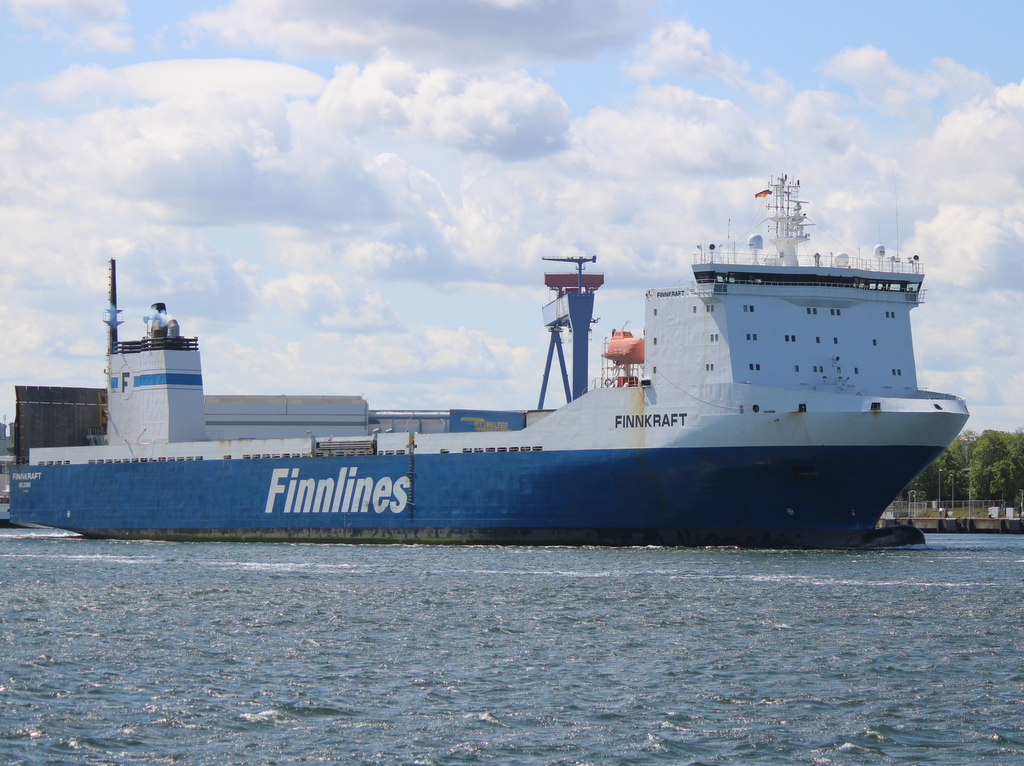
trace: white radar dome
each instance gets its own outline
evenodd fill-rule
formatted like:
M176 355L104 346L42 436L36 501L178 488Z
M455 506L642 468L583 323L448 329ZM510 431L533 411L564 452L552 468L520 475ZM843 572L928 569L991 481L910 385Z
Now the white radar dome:
M846 252L841 252L837 254L835 259L836 265L841 268L846 268L849 264L849 256Z
M876 258L881 259L885 257L885 247L879 243L878 245L874 246L873 253Z
M759 234L754 234L749 237L748 242L748 248L751 250L763 250L763 237Z

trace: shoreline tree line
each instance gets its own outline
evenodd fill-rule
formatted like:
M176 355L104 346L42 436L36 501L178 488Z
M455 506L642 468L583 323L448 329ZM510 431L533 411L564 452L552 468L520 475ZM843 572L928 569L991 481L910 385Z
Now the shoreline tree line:
M980 434L966 428L949 447L905 488L900 497L901 500L913 499L919 502L939 500L947 504L978 500L1000 501L1009 506L1019 506L1024 488L1024 427L1012 432L986 430Z

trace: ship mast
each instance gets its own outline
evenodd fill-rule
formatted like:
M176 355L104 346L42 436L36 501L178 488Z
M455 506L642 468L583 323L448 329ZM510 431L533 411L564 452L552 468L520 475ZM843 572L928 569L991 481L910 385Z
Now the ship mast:
M783 266L798 266L796 247L809 239L810 235L804 231L804 227L810 225L806 220L806 215L802 210L802 205L808 203L797 198L800 190L800 180L790 183L786 174L771 182L771 198L768 204L768 219L775 223L775 235L770 241L775 245Z
M117 351L118 341L118 326L124 322L120 319L122 311L117 308L116 273L116 261L112 257L109 262L109 306L104 315L104 321L108 326L108 353L114 355Z

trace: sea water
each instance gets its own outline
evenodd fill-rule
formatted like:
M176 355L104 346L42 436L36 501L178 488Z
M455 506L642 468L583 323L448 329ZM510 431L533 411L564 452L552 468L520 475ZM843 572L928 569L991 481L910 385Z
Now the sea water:
M93 541L52 533L6 530L0 536L0 763L49 764L720 764L1018 764L1024 761L1024 669L1022 663L1024 535L930 536L922 548L868 552L711 549L210 544Z

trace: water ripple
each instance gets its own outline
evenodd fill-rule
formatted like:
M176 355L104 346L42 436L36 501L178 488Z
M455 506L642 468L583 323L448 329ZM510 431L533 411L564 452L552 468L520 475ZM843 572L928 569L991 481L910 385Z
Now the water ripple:
M1018 595L1024 540L1015 536L930 539L920 550L857 552L381 546L249 545L102 542L35 533L0 535L0 637L6 650L0 677L0 752L14 763L393 764L711 764L1016 763L1024 757L1024 677L1015 658L1024 606Z

